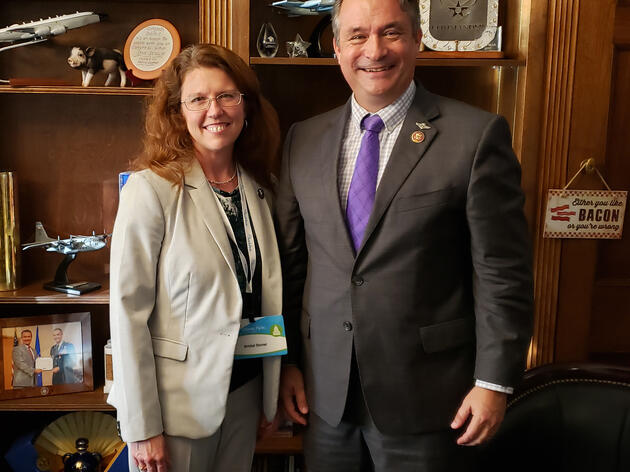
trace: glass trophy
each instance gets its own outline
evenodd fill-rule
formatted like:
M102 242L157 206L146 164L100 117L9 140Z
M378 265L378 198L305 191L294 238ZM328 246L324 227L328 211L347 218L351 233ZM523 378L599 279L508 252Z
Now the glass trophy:
M257 48L258 52L261 57L273 58L277 53L279 45L277 35L272 24L270 23L264 23L261 27L257 41Z
M293 58L300 57L308 57L307 50L311 43L303 40L299 33L296 36L295 41L286 41L287 52L288 56Z

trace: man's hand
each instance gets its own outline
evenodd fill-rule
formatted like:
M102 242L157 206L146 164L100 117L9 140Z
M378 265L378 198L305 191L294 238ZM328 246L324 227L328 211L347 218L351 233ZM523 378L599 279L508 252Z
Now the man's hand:
M58 367L54 367L52 370L53 373L58 373L60 370L60 368Z
M281 403L285 412L292 421L304 425L308 424L305 415L307 415L309 410L306 398L303 377L301 371L296 366L290 365L285 365L282 369L280 388L280 393Z
M164 436L161 434L145 440L129 443L129 451L136 465L141 471L152 472L166 472L170 463L168 455Z
M493 436L498 429L504 417L506 408L507 396L505 393L495 391L476 386L474 386L463 401L450 427L456 429L461 428L470 417L470 421L464 433L457 439L457 444L461 445L474 446L481 444Z

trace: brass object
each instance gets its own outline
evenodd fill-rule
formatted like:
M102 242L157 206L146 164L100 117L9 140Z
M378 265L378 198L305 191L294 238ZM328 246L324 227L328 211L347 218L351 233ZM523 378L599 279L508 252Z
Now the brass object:
M19 217L17 199L17 175L13 172L0 172L0 283L0 291L11 291L19 288L20 280L20 254Z
M416 131L412 133L411 138L412 142L417 143L415 144L421 143L424 141L425 137L424 133L421 131Z
M103 457L98 453L88 451L89 441L87 438L78 438L76 441L76 446L77 452L73 453L68 453L63 456L64 468L64 472L98 472L100 469L100 464Z

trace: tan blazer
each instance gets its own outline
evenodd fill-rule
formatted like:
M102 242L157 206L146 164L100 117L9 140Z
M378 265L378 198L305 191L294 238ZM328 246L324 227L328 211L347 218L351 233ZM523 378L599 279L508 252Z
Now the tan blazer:
M107 402L116 407L123 439L127 441L141 440L163 433L193 438L205 437L215 433L223 420L232 370L234 350L241 318L242 302L231 248L218 206L199 163L194 159L181 190L149 170L134 173L123 188L113 234L111 252L110 318L114 374L114 384ZM270 192L264 192L247 174L242 173L241 185L244 189L252 221L259 245L262 265L262 314L269 315L281 314L281 271L270 207ZM267 418L272 419L276 410L280 364L278 356L263 361L264 379L263 407Z

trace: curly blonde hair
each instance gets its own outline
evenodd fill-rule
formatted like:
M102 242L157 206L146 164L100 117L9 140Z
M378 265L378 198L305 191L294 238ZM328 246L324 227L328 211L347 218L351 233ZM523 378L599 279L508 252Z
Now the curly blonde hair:
M279 159L280 132L277 114L269 102L262 96L259 83L255 74L237 54L221 46L209 44L199 44L186 47L170 64L157 81L152 95L148 100L146 112L144 145L141 154L132 162L133 170L149 169L178 186L182 187L184 175L194 156L193 141L187 129L185 120L181 112L181 87L187 73L194 69L204 67L221 69L232 79L240 92L244 94L245 111L247 119L247 123L234 145L234 158L259 184L271 190L271 175L277 171Z

